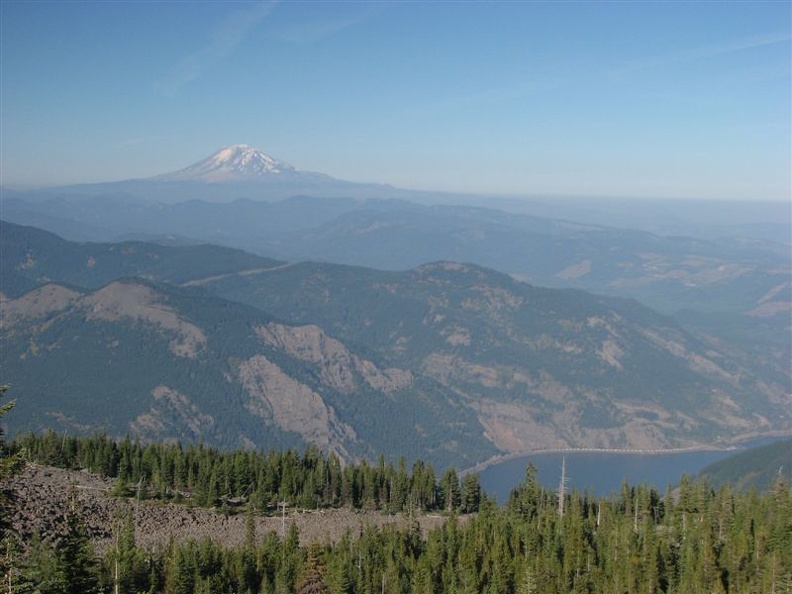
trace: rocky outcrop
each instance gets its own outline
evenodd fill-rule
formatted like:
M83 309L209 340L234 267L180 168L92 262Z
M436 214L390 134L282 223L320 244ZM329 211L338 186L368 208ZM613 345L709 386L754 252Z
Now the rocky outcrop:
M300 434L307 442L316 445L326 452L335 452L341 459L349 460L351 457L344 444L355 439L356 435L352 427L340 421L333 408L325 404L321 396L286 373L274 363L262 355L257 355L239 365L239 377L249 396L247 410L268 422L273 423L282 429Z
M371 362L351 353L341 342L328 336L321 328L315 325L290 326L274 323L256 328L257 334L264 344L282 349L293 356L317 366L322 380L340 392L349 394L358 389L361 382L376 390L388 393L409 387L413 381L413 376L408 370L392 369L380 370Z

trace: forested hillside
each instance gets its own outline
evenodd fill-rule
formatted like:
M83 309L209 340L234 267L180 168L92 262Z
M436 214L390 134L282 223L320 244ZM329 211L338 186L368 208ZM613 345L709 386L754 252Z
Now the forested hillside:
M0 291L5 298L15 298L36 287L49 282L64 283L89 289L95 289L123 277L139 277L153 280L176 283L247 270L272 268L284 263L278 261L253 255L239 250L212 245L168 246L142 242L100 243L83 243L67 241L56 235L33 227L16 225L0 220L0 271L3 282Z
M440 464L473 464L498 452L477 429L473 410L453 405L453 393L430 378L415 377L407 370L381 366L327 335L318 327L284 325L258 309L213 297L200 289L175 287L134 279L120 280L88 294L58 285L46 285L18 299L0 304L3 370L19 397L15 431L54 429L71 433L109 432L117 437L126 434L152 441L171 439L229 447L255 446L284 448L312 444L347 461L397 452L413 460L423 455Z
M475 514L457 515L469 510L463 497L442 505L445 523L422 534L416 521L403 528L366 526L344 533L339 540L321 538L301 546L296 522L284 516L284 530L257 533L252 519L263 510L244 497L225 511L249 516L242 546L225 547L211 539L175 541L148 550L136 545L136 519L130 514L120 516L105 529L113 545L99 554L88 534L77 490L71 497L72 505L63 511L62 532L58 537L21 539L6 531L6 576L14 593L36 590L44 594L71 592L77 583L84 594L118 589L122 592L199 593L247 593L324 592L349 594L366 592L419 593L469 592L499 594L651 592L788 592L792 587L792 493L787 482L779 479L765 492L741 492L727 486L714 490L708 483L683 476L677 490L663 493L641 486L624 485L620 494L600 499L578 492L561 494L541 488L530 465L523 481L500 508L483 496ZM144 448L99 438L66 442L61 450L54 446L57 437L27 438L28 456L61 456L60 464L148 463L179 459L215 460L239 472L256 455L240 452L224 455L182 451L178 446ZM297 476L313 477L316 470L331 461L315 453L299 458L287 452L259 459L260 468L286 468L273 461L291 459L297 473L273 474L268 477L273 493L290 493ZM430 480L417 478L415 466L411 477L400 483L403 470L387 467L390 485L404 484L404 494ZM377 469L345 468L340 475L377 477ZM329 505L356 506L356 502L337 499ZM445 477L433 485L436 493L444 491ZM119 491L123 496L125 481L119 481ZM418 513L413 507L401 513Z
M475 410L493 441L507 452L531 448L531 442L541 441L544 447L582 446L597 447L665 447L684 438L711 440L722 428L779 422L789 427L789 370L779 353L768 354L761 381L745 358L724 353L739 347L689 333L683 325L634 301L596 296L581 291L538 288L486 268L454 262L435 262L403 273L315 263L301 263L258 274L226 276L203 285L215 294L265 310L294 324L317 324L344 341L378 353L386 363L429 376L458 393Z
M400 273L320 263L282 263L215 246L166 247L143 243L97 244L67 242L49 233L6 223L2 228L0 326L0 365L20 396L16 431L48 429L84 434L103 430L148 440L172 439L223 447L295 447L312 444L347 461L404 456L409 462L421 458L441 466L469 467L501 454L565 447L652 449L727 444L739 434L790 429L789 371L783 349L761 350L758 358L722 336L693 333L687 327L632 300L598 296L580 291L539 288L486 268L454 262L438 262Z
M466 261L504 272L543 286L579 288L593 292L635 298L668 314L683 309L745 313L770 304L788 311L790 301L789 226L781 221L751 230L749 225L722 229L713 237L679 236L692 225L685 215L701 221L700 205L680 202L673 206L641 202L645 210L659 212L655 224L662 227L672 215L676 220L673 233L655 234L632 228L620 228L617 212L626 205L611 202L598 206L606 213L588 221L593 206L568 200L549 209L528 201L500 202L506 210L481 207L499 201L480 198L478 206L420 204L416 201L371 199L377 194L369 192L364 200L293 194L290 198L273 202L242 199L223 204L194 200L170 204L129 197L87 196L41 200L8 199L5 210L8 221L39 226L74 239L116 241L128 235L189 238L194 242L209 242L291 261L323 261L390 270L405 270L438 260ZM551 212L548 218L525 215L533 210ZM714 207L726 211L735 206L721 203ZM790 215L781 208L775 208L776 215ZM456 203L463 198L446 196ZM509 206L523 212L508 212Z
M781 476L789 477L792 472L792 439L785 439L761 446L753 448L707 466L700 472L700 476L715 485L733 485L738 488L745 489L751 488L766 489L771 485Z
M186 503L207 507L247 505L258 510L274 509L278 503L305 508L345 507L391 512L457 510L465 513L477 511L482 494L477 475L469 474L460 480L454 468L448 468L438 477L432 465L418 459L409 468L403 456L396 465L381 457L377 463L343 464L336 454L325 455L313 446L301 453L295 450L278 451L220 450L202 446L145 444L127 439L117 442L105 436L81 437L66 437L49 432L41 435L32 433L19 436L13 443L13 451L36 463L72 469L83 469L115 480L115 494Z

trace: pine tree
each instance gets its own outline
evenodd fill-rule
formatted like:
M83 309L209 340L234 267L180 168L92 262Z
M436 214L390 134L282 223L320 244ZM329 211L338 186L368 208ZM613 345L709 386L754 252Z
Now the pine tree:
M25 573L27 568L24 559L22 549L18 540L9 534L4 540L0 549L1 561L4 572L4 579L2 585L2 591L12 594L32 594L35 589L36 581L31 579L30 575Z
M538 594L538 588L534 574L534 572L531 567L526 565L523 574L522 580L521 580L517 589L516 594Z
M171 542L168 553L169 558L166 569L165 594L194 594L195 586L195 569L193 565L194 560L184 546L179 546Z
M5 439L5 434L1 425L0 428L0 483L4 483L20 471L24 463L22 458L19 454L9 453ZM12 504L11 495L4 488L0 492L0 537L5 538L6 532L9 528L8 513L9 509ZM15 406L15 401L11 401L0 405L0 420ZM0 399L9 389L10 385L0 385Z
M0 541L3 545L4 553L0 558L0 570L3 576L3 584L7 591L11 591L20 572L18 560L19 556L16 536L12 533L9 519L10 515L9 511L13 504L13 496L5 489L0 487ZM0 483L4 483L13 476L19 472L23 465L23 458L19 455L8 452L4 432L0 425ZM0 406L0 419L6 415L13 407L16 402L12 401ZM9 390L9 385L0 385L0 398Z
M350 594L353 590L353 585L352 574L347 558L341 555L341 558L337 558L335 563L328 571L327 578L330 594ZM340 544L340 550L343 550L344 544Z
M116 513L114 525L114 545L106 557L108 573L111 577L114 594L123 594L147 590L148 577L145 565L145 559L141 550L136 547L132 512L129 508L125 508Z
M462 513L474 513L478 511L481 500L481 487L479 478L477 474L473 473L466 475L462 481L461 508Z
M458 476L454 468L449 468L443 475L441 479L441 487L443 494L444 508L449 512L459 509L461 500L460 486Z
M329 592L329 587L325 581L326 567L320 556L321 552L317 543L312 543L308 551L308 557L305 569L297 581L296 588L297 594L324 594Z
M41 538L39 533L35 531L28 544L27 553L21 568L21 575L11 584L14 592L32 592L44 594L60 592L57 571L57 562L53 548Z
M66 534L58 543L56 547L56 571L61 593L66 594L92 594L99 590L98 567L97 560L81 514L76 509L76 492L73 488L70 493L71 507L66 519Z
M252 507L249 507L247 511L245 541L244 546L241 552L241 580L247 593L257 594L260 586L260 581L256 567L256 525Z

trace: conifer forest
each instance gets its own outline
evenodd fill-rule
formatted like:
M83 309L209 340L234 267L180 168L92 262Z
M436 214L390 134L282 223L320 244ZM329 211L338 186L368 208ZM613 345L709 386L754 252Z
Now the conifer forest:
M4 447L4 468L13 473L23 462L88 470L115 480L113 498L142 498L216 508L225 514L245 514L248 519L243 546L225 547L210 539L174 542L150 550L137 545L131 515L119 514L111 528L114 545L101 553L95 549L78 510L69 510L65 534L56 540L35 536L24 543L9 529L14 501L3 503L4 592L49 594L117 592L178 594L339 593L489 593L493 594L646 593L708 594L715 593L792 593L792 491L781 475L767 491L740 491L728 486L714 488L705 481L686 476L663 493L645 486L624 484L620 493L606 497L541 487L532 465L527 468L523 482L511 492L508 501L494 502L482 491L475 473L459 476L452 468L438 476L430 465L418 461L408 469L403 461L341 465L338 459L310 448L303 452L220 451L205 447L138 443L101 436L74 438L51 434L25 434ZM348 508L374 513L404 514L411 519L406 528L368 527L346 532L339 541L302 543L295 523L281 532L257 533L252 518L259 514L277 514L282 503L298 508ZM444 516L442 526L422 532L414 516L429 513Z

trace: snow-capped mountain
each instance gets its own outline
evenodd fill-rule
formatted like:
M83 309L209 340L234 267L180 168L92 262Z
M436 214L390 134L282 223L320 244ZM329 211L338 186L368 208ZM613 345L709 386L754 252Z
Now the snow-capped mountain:
M150 177L99 183L75 185L42 189L35 192L41 199L55 195L121 197L172 203L187 200L201 200L211 202L227 202L242 198L254 200L275 201L295 196L338 197L357 199L386 199L409 196L416 197L417 193L380 184L360 183L338 179L324 173L302 170L277 159L254 147L244 144L236 144L222 148L208 157L183 169Z
M262 178L279 177L289 177L300 173L296 168L289 164L274 158L260 150L245 144L236 144L221 149L212 155L182 170L157 176L151 179L173 181L199 181L208 182L251 181Z

